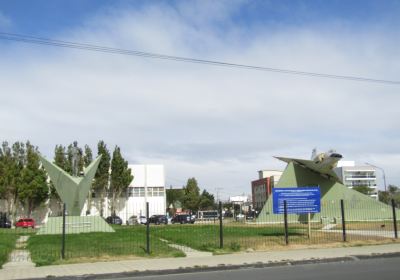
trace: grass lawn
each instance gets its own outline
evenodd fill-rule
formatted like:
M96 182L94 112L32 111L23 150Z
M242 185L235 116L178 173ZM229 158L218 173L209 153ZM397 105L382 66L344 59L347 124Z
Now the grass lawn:
M183 251L169 247L168 243L181 245L202 251L207 251L219 254L250 249L257 250L266 250L286 248L283 224L259 224L225 223L223 229L224 249L219 248L219 224L169 225L150 226L150 238L151 252L150 257L179 257L184 255L185 248L179 248ZM61 235L32 235L28 241L28 248L31 253L31 258L38 266L52 264L109 260L144 257L149 257L146 253L146 226L113 226L115 233L95 233L71 234L66 236L65 260L61 260ZM289 224L289 244L293 247L316 246L335 246L335 243L343 245L350 245L357 241L361 245L370 242L389 242L391 239L375 236L371 237L348 235L348 243L342 243L342 235L340 231L334 232L321 231L322 224L312 224L311 229L311 238L308 237L308 226L303 224ZM352 224L357 227L361 225Z
M11 229L0 229L0 269L4 263L8 261L8 257L11 252L15 247L16 241L18 237Z
M66 235L65 260L61 260L61 235L32 235L28 241L28 249L30 250L32 261L39 266L52 264L69 263L88 261L112 260L124 258L147 257L146 250L146 238L145 234L146 228L142 226L125 227L115 226L115 233L99 233L101 232L92 233L72 234ZM150 257L181 257L186 254L176 249L169 247L166 243L161 241L157 238L151 238L151 252Z
M285 244L283 225L259 225L255 226L242 224L224 225L223 232L224 238L224 249L219 249L219 225L199 225L170 225L166 226L152 227L152 235L168 240L172 243L184 245L202 251L208 251L216 253L222 253L234 251L244 250L248 248L258 249L263 248L269 245L273 246ZM301 229L293 228L289 228L289 234L292 241L305 239L308 236L304 236Z
M393 231L394 229L393 221L379 221L361 222L357 222L349 221L351 222L346 222L346 229L353 230L364 230L383 231ZM336 229L342 229L342 225L338 224L335 228ZM398 229L400 229L399 227L400 223L400 220L398 223Z

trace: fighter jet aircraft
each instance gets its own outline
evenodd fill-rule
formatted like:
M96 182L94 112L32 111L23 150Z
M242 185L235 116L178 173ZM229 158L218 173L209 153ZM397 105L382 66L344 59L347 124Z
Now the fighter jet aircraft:
M316 149L313 149L311 160L299 159L294 158L278 157L274 157L287 163L293 162L293 163L302 167L324 175L329 178L331 178L337 181L341 181L337 175L333 170L337 166L337 162L343 158L341 154L337 153L333 150L329 150L328 152L322 153L317 153Z

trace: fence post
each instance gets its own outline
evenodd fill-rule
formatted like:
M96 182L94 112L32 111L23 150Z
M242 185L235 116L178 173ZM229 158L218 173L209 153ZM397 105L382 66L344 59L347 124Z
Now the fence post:
M220 247L222 250L223 246L223 222L222 217L223 219L222 214L222 203L223 202L219 201L219 223L220 239Z
M396 216L396 212L395 203L394 199L391 200L393 215L393 219L394 231L394 235L397 240L398 237L397 220Z
M65 259L65 246L66 222L66 203L63 203L62 221L62 236L61 253L61 259Z
M150 231L149 214L149 202L146 202L146 253L149 254L150 254Z
M342 224L342 229L343 241L346 242L347 240L346 235L346 231L345 216L344 205L344 201L345 200L341 199L341 208Z
M289 243L288 225L287 216L287 202L288 201L284 200L284 222L285 238L285 242L287 246Z

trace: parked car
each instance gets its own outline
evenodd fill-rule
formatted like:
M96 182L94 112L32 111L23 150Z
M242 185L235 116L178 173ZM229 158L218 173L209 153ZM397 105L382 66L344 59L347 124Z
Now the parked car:
M149 223L153 223L157 225L162 224L167 224L168 222L168 220L166 216L164 215L154 215L150 217L148 221Z
M131 216L127 221L127 225L131 225L146 224L146 217L142 216L139 217L135 215Z
M0 221L0 228L11 228L11 223L8 219L4 217L5 218L1 218Z
M20 219L16 222L15 227L16 227L29 228L27 227L35 228L35 220L31 218L24 218Z
M122 219L120 217L116 216L110 216L106 218L106 222L110 224L122 225Z
M129 217L127 221L126 220L127 225L137 225L138 223L138 217L136 215L132 215L134 216Z
M238 214L237 214L235 218L237 222L238 221L241 221L245 219L245 215L240 213Z
M143 225L147 224L147 218L144 216L140 216L139 219L139 223L141 224L145 224Z
M255 216L253 215L248 214L250 215L246 215L246 220L249 221L253 221L255 218Z
M195 219L192 215L192 218L191 215L176 215L176 216L172 218L171 222L172 224L177 223L184 224L189 223L193 224L195 223Z

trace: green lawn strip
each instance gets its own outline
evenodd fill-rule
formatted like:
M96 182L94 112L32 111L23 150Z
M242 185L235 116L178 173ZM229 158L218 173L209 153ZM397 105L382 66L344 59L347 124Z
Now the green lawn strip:
M1 268L3 264L7 262L9 254L10 254L15 247L16 241L18 237L17 235L12 232L6 232L8 231L12 231L9 229L2 229L0 232L0 268Z
M151 229L152 235L165 239L172 243L183 245L197 250L215 252L221 252L219 248L219 225L167 225L169 226L153 227ZM223 230L224 242L224 248L222 251L237 251L251 247L253 248L268 243L276 245L284 245L284 231L283 227L267 227L241 226L234 225L236 226L224 226ZM303 229L289 228L289 234L291 238L304 239Z
M31 237L28 241L28 248L31 253L32 262L39 266L53 264L57 264L65 262L78 262L83 260L98 259L111 259L121 256L131 256L146 257L146 244L145 227L140 226L128 227L123 227L119 226L114 228L116 233L102 233L100 232L92 233L72 234L66 235L65 260L61 262L61 235L36 235ZM151 245L151 252L150 257L174 257L185 256L182 252L176 249L170 247L164 242L157 239L153 239Z

